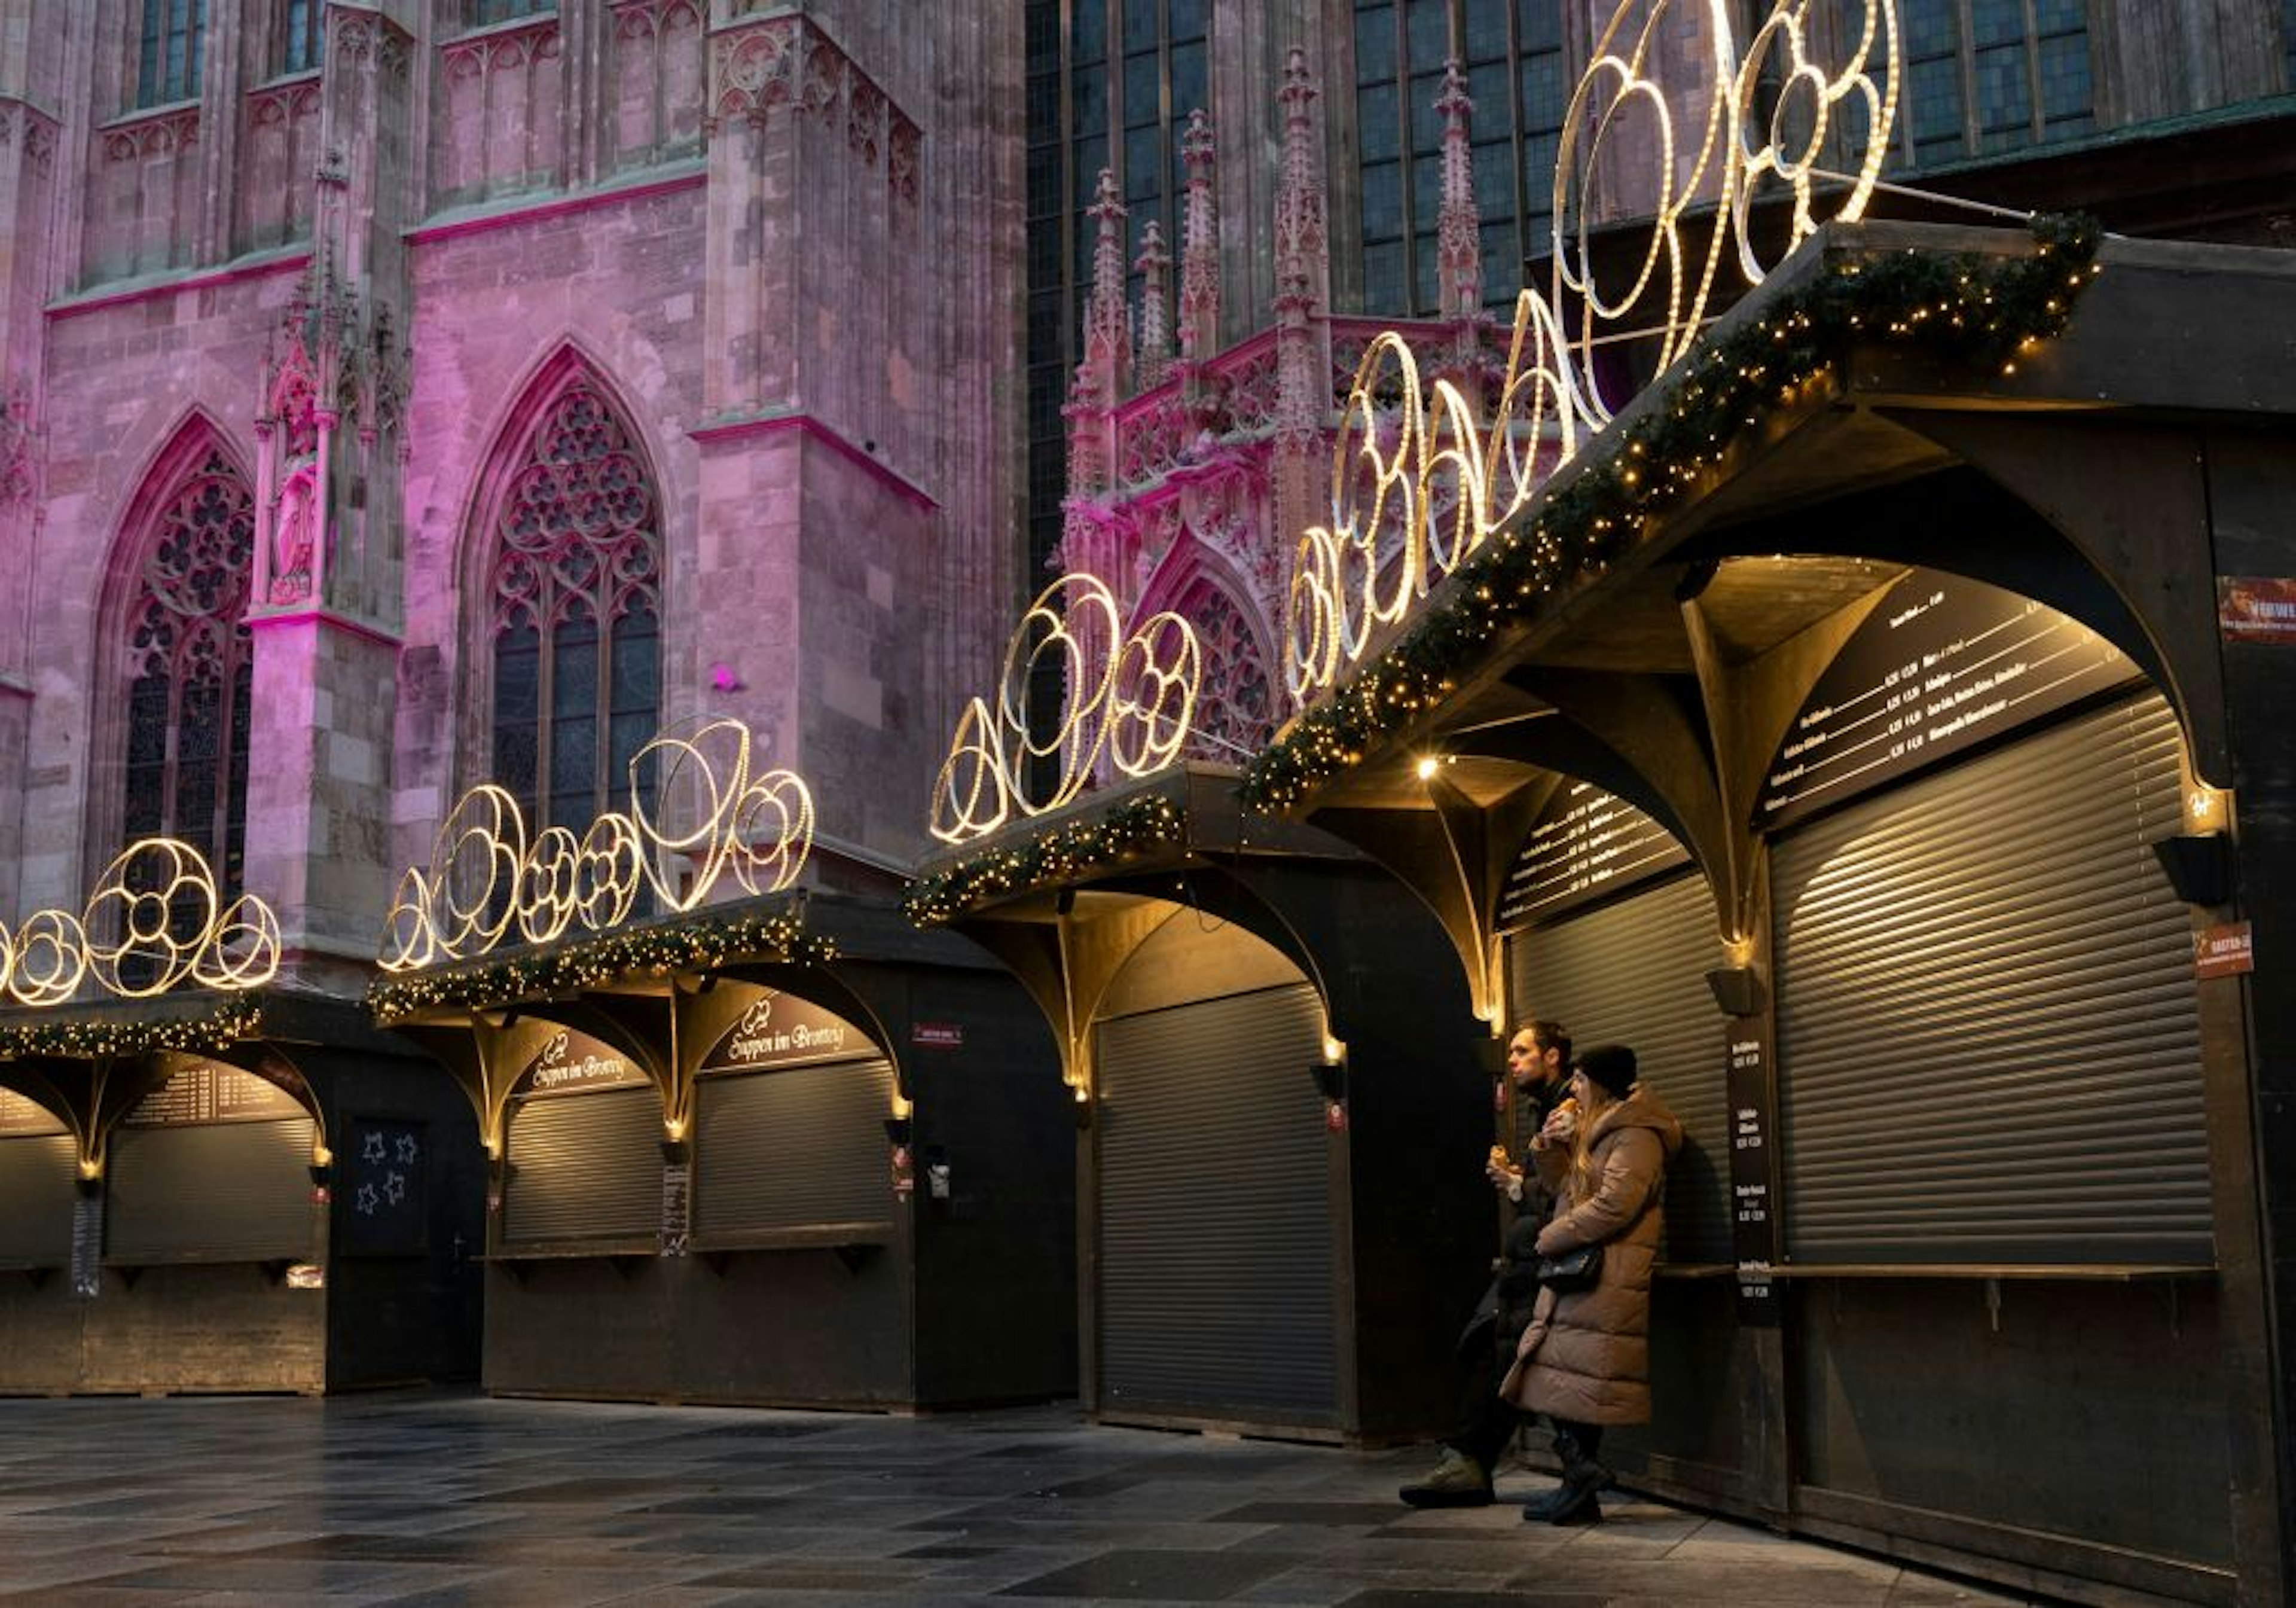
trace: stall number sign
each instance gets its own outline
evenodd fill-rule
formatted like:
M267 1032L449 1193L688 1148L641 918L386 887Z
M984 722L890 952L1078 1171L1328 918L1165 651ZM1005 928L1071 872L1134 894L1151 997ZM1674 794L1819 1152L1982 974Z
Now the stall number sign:
M2194 935L2196 973L2202 980L2228 977L2253 972L2252 934L2249 922L2211 925Z

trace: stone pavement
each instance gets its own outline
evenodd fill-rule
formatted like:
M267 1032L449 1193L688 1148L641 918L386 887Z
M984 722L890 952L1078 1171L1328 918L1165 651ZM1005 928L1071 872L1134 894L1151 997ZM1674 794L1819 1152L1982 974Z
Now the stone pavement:
M952 1605L1222 1602L1382 1608L1813 1604L1827 1608L1940 1608L2025 1600L1620 1494L1601 1527L1565 1530L1521 1522L1513 1501L1489 1510L1417 1514L1394 1502L1393 1489L1427 1462L1423 1452L1367 1452L1086 1426L1071 1406L923 1418L499 1400L467 1393L410 1392L339 1399L0 1399L0 1601L43 1604L354 1604L522 1605L783 1604ZM1516 1500L1548 1481L1518 1470L1501 1487Z

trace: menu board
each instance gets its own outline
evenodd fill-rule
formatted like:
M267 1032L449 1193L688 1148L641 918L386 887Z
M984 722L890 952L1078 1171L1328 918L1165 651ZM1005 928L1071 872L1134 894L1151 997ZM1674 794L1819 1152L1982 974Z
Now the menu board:
M1737 1270L1737 1308L1741 1323L1767 1326L1779 1321L1773 1271L1779 1238L1775 1211L1780 1182L1776 1146L1772 1141L1776 1129L1775 1084L1770 1073L1771 1022L1767 1015L1733 1019L1728 1031L1726 1081L1733 1252Z
M1497 924L1502 932L1516 931L1688 862L1689 853L1653 816L1591 783L1564 777L1530 830L1501 891Z
M1888 783L1914 768L2133 679L2139 674L2132 661L2090 629L2039 603L1969 579L1918 570L1909 572L1858 629L1820 677L1773 761L1757 802L1754 825L1768 831Z
M174 1127L226 1121L267 1121L308 1115L305 1105L293 1095L260 1076L215 1062L201 1061L182 1065L165 1083L144 1096L123 1119L123 1125L131 1128Z
M66 1125L39 1103L12 1090L0 1089L0 1136L50 1136L68 1131Z
M768 990L750 1004L702 1060L701 1071L749 1071L794 1066L876 1054L874 1042L856 1025L809 1001L787 993Z
M524 1097L584 1092L593 1089L646 1082L644 1071L599 1040L570 1030L559 1030L546 1039L514 1083L514 1093Z

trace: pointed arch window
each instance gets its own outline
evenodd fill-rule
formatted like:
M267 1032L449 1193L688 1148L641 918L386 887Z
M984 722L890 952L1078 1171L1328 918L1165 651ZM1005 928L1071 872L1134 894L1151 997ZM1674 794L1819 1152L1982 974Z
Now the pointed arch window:
M251 641L246 622L254 528L254 503L244 477L220 453L210 449L161 506L145 542L134 595L127 611L127 724L122 846L155 834L183 839L205 853L226 892L241 887L244 852L252 675Z
M496 520L491 574L493 779L521 800L531 825L561 824L579 834L599 813L627 802L630 761L660 726L660 537L657 497L632 433L593 382L578 373L550 399L516 457ZM652 778L644 776L639 791L650 795Z
M1243 611L1221 586L1201 574L1190 583L1172 607L1193 625L1203 659L1202 693L1195 716L1195 731L1185 751L1190 757L1232 765L1263 747L1272 734L1274 701L1259 639Z

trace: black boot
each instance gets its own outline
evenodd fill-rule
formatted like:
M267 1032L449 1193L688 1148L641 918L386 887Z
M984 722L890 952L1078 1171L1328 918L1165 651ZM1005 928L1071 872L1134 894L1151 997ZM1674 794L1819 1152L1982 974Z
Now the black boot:
M1558 1431L1554 1445L1563 1464L1562 1481L1556 1488L1523 1504L1522 1517L1528 1522L1544 1522L1560 1525L1599 1522L1602 1519L1597 1495L1611 1480L1611 1471L1585 1455L1574 1437Z

